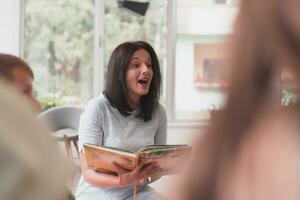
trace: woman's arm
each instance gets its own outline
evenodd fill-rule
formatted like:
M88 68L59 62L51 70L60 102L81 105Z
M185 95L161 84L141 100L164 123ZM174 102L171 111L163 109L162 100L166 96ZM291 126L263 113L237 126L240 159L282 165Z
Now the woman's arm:
M84 153L81 153L80 155L80 159L82 171L83 176L85 180L86 181L91 184L96 186L101 187L110 188L119 186L119 180L118 176L108 174L97 172L95 170L87 168L87 164Z
M85 180L86 181L91 184L100 187L108 188L111 187L115 187L119 185L118 180L118 176L110 175L111 174L100 173L88 168L84 153L83 154L83 144L87 143L97 145L102 145L103 141L104 134L101 128L103 119L102 109L103 111L105 104L96 99L90 100L85 110L80 119L79 129L78 134L79 132L79 145L81 153L80 152L80 157L82 172L82 174Z
M81 165L83 176L86 181L91 184L99 187L106 188L126 187L138 184L139 185L141 185L147 183L147 174L151 174L155 172L157 169L156 165L150 164L142 163L134 170L133 171L129 171L115 164L116 169L118 173L118 175L113 175L104 173L96 172L95 170L87 168L87 164L84 153L81 153L80 158L81 156Z

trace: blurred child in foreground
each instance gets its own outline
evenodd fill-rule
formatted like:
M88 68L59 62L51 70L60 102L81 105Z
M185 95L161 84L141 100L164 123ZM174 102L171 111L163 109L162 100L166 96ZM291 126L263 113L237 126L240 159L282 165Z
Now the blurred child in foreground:
M37 122L35 116L28 107L22 103L26 100L22 96L18 96L18 93L13 94L13 91L9 91L7 87L3 86L1 81L0 86L0 161L0 200L61 200L65 197L67 182L70 177L72 171L72 167L60 153L57 148L55 143L50 134L46 134L47 130Z
M288 108L281 108L279 87L280 81L280 73L282 69L291 71L299 81L300 71L300 2L292 0L243 0L241 4L240 12L236 22L235 31L233 38L232 60L233 72L231 86L227 103L222 113L213 123L205 137L200 139L195 147L195 156L188 176L179 188L183 188L181 194L172 199L199 200L279 200L285 199L292 200L300 199L300 125L299 121L300 115L300 101L296 102L295 106Z

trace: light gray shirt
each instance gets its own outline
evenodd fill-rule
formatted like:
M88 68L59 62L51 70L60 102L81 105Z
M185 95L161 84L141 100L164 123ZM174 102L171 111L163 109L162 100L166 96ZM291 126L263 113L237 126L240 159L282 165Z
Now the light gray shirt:
M150 121L144 122L144 120L136 117L135 115L139 113L140 107L133 111L131 115L127 116L123 116L116 108L112 106L104 95L100 94L99 96L89 101L89 102L85 110L80 119L79 134L79 146L81 150L83 148L83 144L87 143L97 145L114 147L136 152L141 148L148 145L159 144L166 144L167 130L167 119L165 109L159 104L158 108L155 110ZM86 182L82 176L77 188L77 192L76 200L111 199L121 200L122 199L131 199L132 193L132 187L126 188L122 188L106 189L94 186ZM154 191L148 187L141 187L136 199L152 199L156 195Z

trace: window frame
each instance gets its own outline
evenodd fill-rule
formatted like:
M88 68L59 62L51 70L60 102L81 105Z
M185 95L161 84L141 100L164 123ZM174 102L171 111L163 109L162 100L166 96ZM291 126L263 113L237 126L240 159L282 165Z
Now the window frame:
M176 53L177 31L177 0L168 0L167 13L167 71L167 85L166 108L168 116L169 126L174 128L183 127L190 128L207 126L210 122L209 118L204 118L208 114L201 112L197 112L197 117L180 118L176 117L175 96L175 89L176 83L175 85L176 61Z

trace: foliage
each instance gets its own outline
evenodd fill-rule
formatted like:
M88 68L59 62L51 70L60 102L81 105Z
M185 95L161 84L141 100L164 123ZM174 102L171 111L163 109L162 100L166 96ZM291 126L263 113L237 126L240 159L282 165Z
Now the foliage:
M83 103L92 96L93 70L94 31L95 5L93 0L57 0L53 1L39 0L25 0L25 34L24 41L25 45L24 54L25 58L33 69L35 76L35 86L39 97L46 96L49 92L62 97L69 96L75 96L80 97ZM104 28L104 37L102 38L104 53L104 59L100 61L106 64L113 49L119 44L129 40L145 40L151 43L161 56L160 60L164 59L166 48L166 0L152 0L145 16L138 16L131 13L124 9L120 9L117 5L117 0L104 0L105 7L104 20L100 27Z
M150 4L145 16L136 15L129 11L125 9L120 9L117 5L117 1L105 0L104 30L104 51L105 63L107 63L110 55L112 51L117 45L126 41L140 40L144 40L152 44L155 49L159 55L160 59L164 59L160 56L162 56L166 50L165 35L166 37L166 0L154 0L150 1Z
M50 95L49 95L41 99L40 102L43 110L47 110L47 109L63 105L64 104L62 100L54 95L52 94Z
M93 0L87 0L83 1L79 0L57 0L53 1L39 0L25 0L25 46L24 53L25 58L29 63L33 69L36 77L35 84L39 96L44 96L47 92L58 94L78 96L87 91L81 91L81 85L85 84L89 86L84 88L92 88L92 70L93 56L92 52L93 48L94 14L94 7ZM79 80L85 80L82 82Z

